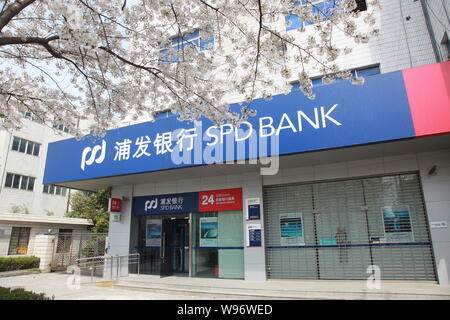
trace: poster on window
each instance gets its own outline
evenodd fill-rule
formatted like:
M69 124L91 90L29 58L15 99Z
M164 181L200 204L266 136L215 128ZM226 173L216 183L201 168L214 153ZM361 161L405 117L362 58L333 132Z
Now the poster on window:
M289 246L301 245L305 245L304 238L303 222L303 218L302 213L289 213L285 214L281 214L279 217L280 235L280 245Z
M148 219L146 223L146 246L149 247L160 247L161 245L161 236L162 220L160 219Z
M203 247L217 247L218 243L218 218L216 217L202 217L199 221L200 235L199 240L200 238L200 246Z
M381 208L382 214L385 237L388 242L409 242L413 241L413 232L412 227L410 210L409 206L386 206Z

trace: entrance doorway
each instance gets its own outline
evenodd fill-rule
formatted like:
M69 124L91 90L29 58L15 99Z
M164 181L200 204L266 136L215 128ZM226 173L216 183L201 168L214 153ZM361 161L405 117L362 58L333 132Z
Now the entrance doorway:
M180 275L189 275L189 218L168 217L162 219L161 241L160 260L160 276L163 277L175 274Z

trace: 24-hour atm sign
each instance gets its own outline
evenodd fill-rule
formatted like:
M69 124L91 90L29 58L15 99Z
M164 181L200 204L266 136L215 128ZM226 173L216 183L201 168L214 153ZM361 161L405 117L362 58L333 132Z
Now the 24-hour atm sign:
M210 191L205 191L199 192L199 212L223 211L242 210L242 189L237 188L235 189L216 190Z
M242 210L242 188L235 188L233 189L227 189L185 193L134 197L132 213L136 215L167 214L195 212L230 211L237 210Z

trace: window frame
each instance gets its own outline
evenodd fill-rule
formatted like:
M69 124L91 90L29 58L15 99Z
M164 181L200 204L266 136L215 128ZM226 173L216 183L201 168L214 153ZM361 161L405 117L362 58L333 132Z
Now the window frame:
M290 22L290 25L286 25L286 31L296 30L300 28L304 28L310 25L314 25L315 23L308 21L304 21L300 19L300 17L292 13L288 13L285 17L285 23ZM324 4L322 9L327 7L324 6L332 1L336 1L332 6L325 9L328 10L342 0L309 0L311 1L303 0L297 0L293 6L305 6L311 3L314 7L319 4ZM354 9L354 11L367 11L367 4L366 0L356 0L357 8ZM322 22L330 20L327 16L327 19L323 19ZM298 26L295 24L300 24ZM302 3L307 2L304 4Z
M60 186L48 184L47 185L43 185L43 193L51 195L57 195L64 196L64 198L67 194L67 190L68 188L61 186Z
M7 171L4 187L14 189L26 191L33 191L34 189L35 182L36 178L34 177L19 174L8 172ZM26 181L26 182L24 186L24 181Z
M214 36L212 36L207 39L202 39L202 31L198 29L192 32L187 32L180 35L176 35L170 38L170 44L161 45L159 51L160 56L159 61L166 63L175 63L179 61L179 56L172 57L168 56L170 48L178 52L182 50L189 45L195 46L200 52L212 50L214 49ZM208 44L212 43L212 48L208 48Z
M358 76L360 75L364 77L369 77L375 75L381 74L381 70L380 65L372 65L370 66L360 67L352 69L351 70L352 76ZM312 83L313 85L313 89L316 88L324 86L329 86L333 85L337 83L345 82L345 79L337 79L331 83L332 84L327 85L323 83L322 78L327 75L322 75L315 77L311 78ZM296 81L291 83L292 86L293 84L293 91L298 85L299 87L299 83L300 82Z
M24 227L20 226L20 227L13 226L11 230L11 234L9 240L8 252L7 254L8 256L13 255L27 255L28 253L28 249L31 231L31 227ZM13 244L13 240L14 232L17 231L18 233L17 238L17 242ZM22 253L21 249L27 249L25 250L27 251L23 252ZM22 238L22 236L26 237L26 240L27 241L23 241L25 238ZM25 247L25 243L23 242L26 242L26 247ZM21 248L21 246L24 246L24 247Z
M13 140L10 149L10 150L15 151L29 155L39 157L41 143L36 142L15 136L14 135Z

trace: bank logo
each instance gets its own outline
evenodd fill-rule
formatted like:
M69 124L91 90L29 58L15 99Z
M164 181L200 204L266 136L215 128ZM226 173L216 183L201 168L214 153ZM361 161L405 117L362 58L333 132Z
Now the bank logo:
M152 209L156 209L158 205L158 200L157 198L153 200L149 200L145 202L145 211L152 210Z
M86 166L93 165L94 161L99 164L103 162L105 158L106 150L106 142L107 141L103 140L101 145L95 145L93 148L89 147L84 148L81 159L81 168L84 172ZM99 156L97 154L100 152ZM89 154L89 159L88 157Z

